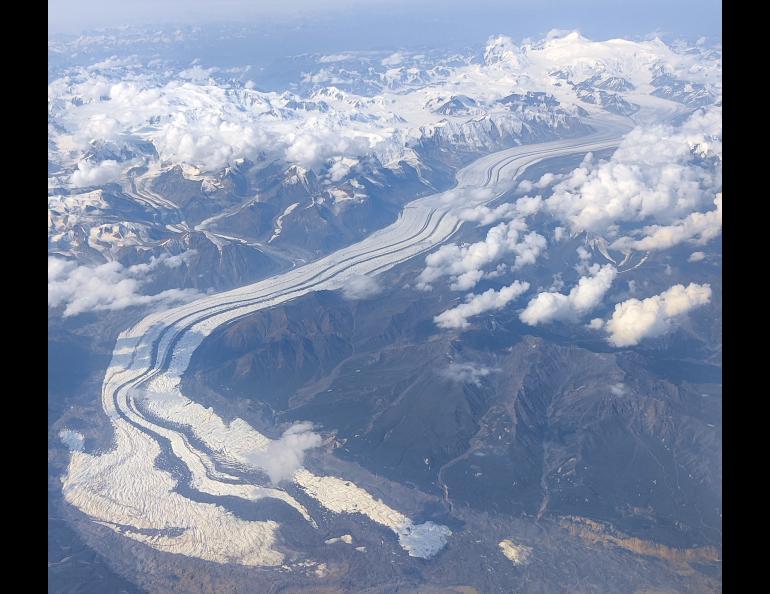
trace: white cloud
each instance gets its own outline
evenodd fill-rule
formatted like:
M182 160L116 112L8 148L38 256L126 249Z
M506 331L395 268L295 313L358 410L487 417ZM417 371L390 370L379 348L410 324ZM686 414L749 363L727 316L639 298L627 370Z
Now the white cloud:
M542 196L525 196L512 203L505 203L493 208L483 205L462 209L458 215L462 221L477 222L482 226L490 225L500 220L519 218L523 219L535 214L541 210L543 202ZM451 191L445 196L444 201L454 203L470 200L475 201L491 198L493 194L492 190L482 188L473 190Z
M78 135L82 142L89 142L93 139L109 139L114 137L119 131L119 122L105 114L95 114L85 121L78 131ZM93 93L100 93L98 84Z
M711 108L694 115L678 128L666 125L640 126L628 133L618 149L609 160L596 163L588 158L565 179L555 186L552 196L545 201L546 209L558 219L567 223L573 232L587 231L602 233L618 222L652 222L662 225L670 225L707 205L721 189L721 137L722 131L721 108Z
M584 275L589 274L591 269L591 265L592 255L584 246L579 246L575 249L578 255L579 261L577 265L574 268L579 274Z
M492 279L500 277L508 271L508 267L506 263L502 263L497 265L495 269L485 273L482 278L487 279Z
M538 195L536 196L525 196L516 200L515 206L518 213L523 216L530 216L540 211L543 205L543 201L542 196Z
M467 208L462 210L457 214L462 221L477 222L483 226L495 223L500 220L513 218L516 214L515 204L509 203L505 203L494 208L490 208L483 205L472 208Z
M543 175L540 179L534 182L528 180L524 180L519 183L517 187L517 191L522 192L528 192L534 189L544 189L549 186L564 178L565 176L561 174L556 174L549 172Z
M162 85L150 75L133 75L118 83L99 75L90 75L75 84L65 79L54 81L49 87L49 100L63 106L55 121L62 127L49 133L64 160L87 149L94 138L124 143L126 138L137 136L152 143L163 161L190 164L204 171L216 171L240 158L258 159L263 152L309 168L317 168L333 157L367 155L381 150L395 152L403 150L404 140L388 118L378 115L362 119L360 108L344 102L325 112L287 107L287 103L301 99L290 94L266 93L243 87L233 88L204 79L208 71L195 67L181 73L192 80L180 80L177 76ZM96 175L95 166L86 163L73 181L85 185L85 176ZM70 101L72 97L89 100L87 105L77 106ZM101 165L100 177L107 177L106 165Z
M402 53L398 52L394 52L382 60L381 63L384 66L394 66L400 64L404 61L404 57Z
M279 439L271 442L265 450L252 454L249 458L249 462L266 473L274 484L290 479L302 465L306 451L321 446L322 440L320 435L312 431L313 427L312 423L302 422L294 425L285 431Z
M342 289L343 296L349 300L355 300L366 299L380 293L382 288L375 278L363 275L356 275L351 277L347 280L345 285Z
M157 303L167 303L190 300L198 295L196 291L189 289L169 289L153 295L143 295L140 291L144 281L142 277L155 268L164 258L153 259L150 263L135 265L127 268L115 261L91 267L54 257L48 257L48 305L53 308L64 306L63 316L67 317L90 311L123 309L127 307Z
M358 164L358 160L342 157L336 157L331 160L332 162L329 168L328 175L330 181L337 182L343 179L350 173L351 169Z
M314 73L306 72L308 73L302 72L302 81L305 83L310 83L318 85L324 84L327 85L331 85L348 84L354 81L350 78L343 78L340 74L349 72L344 70L335 72L335 69L322 68Z
M318 60L318 62L323 63L331 63L343 61L350 59L355 55L351 53L342 53L340 54L332 54L321 56Z
M481 188L456 188L445 191L441 195L441 202L446 205L459 207L467 203L476 203L490 201L494 196L494 190L491 188L479 187ZM462 210L461 219L469 221L480 221L483 217L483 213L489 213L493 210L483 205L482 206L467 208ZM499 218L511 217L514 215L507 216L515 210L510 203L506 203L498 207Z
M177 255L158 258L160 259L157 260L162 261L163 265L169 268L177 268L183 264L189 264L191 260L198 252L194 249L189 249Z
M484 276L484 272L481 270L470 270L457 277L455 281L450 286L451 289L455 291L466 291L472 289Z
M122 170L122 166L117 162L113 160L106 160L96 163L86 160L80 160L77 165L77 169L72 175L70 179L73 186L78 187L96 186L112 182L116 180L120 177Z
M705 253L700 251L696 251L691 254L688 258L688 262L698 262L704 260L705 256Z
M477 222L482 226L490 225L500 220L506 220L516 218L525 218L537 213L542 208L543 198L539 196L525 196L512 203L505 203L493 208L483 205L462 209L458 215L462 221ZM454 202L468 200L470 194L470 199L474 201L491 197L493 193L490 189L477 189L475 190L464 190L454 195L450 194L449 201Z
M471 294L466 298L467 302L456 307L445 311L434 318L434 322L441 328L465 328L469 326L467 318L489 311L501 309L529 289L529 282L514 281L511 285L502 288L498 291L491 289L478 295Z
M600 268L596 263L591 270L591 276L585 276L580 278L577 285L567 295L553 292L542 292L532 299L520 315L521 321L531 326L556 321L576 321L584 314L590 311L599 305L617 275L617 270L609 264Z
M439 372L443 376L453 381L460 383L470 383L477 386L481 386L481 378L485 377L498 370L472 363L457 363L453 362L444 369Z
M600 318L593 318L587 325L587 327L593 330L597 330L602 328L604 326L604 322L605 321Z
M66 428L59 431L59 439L72 451L82 451L85 439L82 433Z
M456 244L446 245L426 257L426 267L418 278L418 288L424 288L443 276L449 276L452 281L451 288L455 290L469 290L483 277L483 268L497 261L508 254L516 254L513 269L518 269L525 265L534 263L546 246L546 239L533 231L521 237L526 228L526 224L517 218L507 223L501 223L488 231L486 238L482 241L462 246Z
M714 201L715 209L706 213L694 212L672 225L665 226L655 225L645 227L642 231L646 236L638 240L626 237L616 240L610 247L619 250L655 251L668 249L685 241L691 241L697 244L704 244L721 234L722 226L722 194L718 193Z
M284 157L309 169L325 163L326 159L342 155L352 158L373 153L384 163L396 162L408 154L415 142L435 134L473 145L474 150L490 146L488 133L495 129L507 134L518 134L526 122L552 126L564 123L565 113L554 114L537 107L515 113L497 101L526 80L526 86L550 92L555 79L549 74L556 69L568 69L578 81L597 73L611 73L647 84L653 69L662 66L693 81L707 72L717 85L721 74L721 60L696 53L673 52L661 42L595 42L569 35L535 44L528 42L519 47L503 36L491 39L485 53L488 61L440 60L420 69L403 67L403 62L418 57L397 52L381 60L387 66L394 66L382 81L410 85L396 93L385 91L368 95L344 91L327 85L357 82L378 75L341 70L339 62L362 54L344 53L321 57L320 71L304 75L305 81L320 87L304 96L287 93L255 91L253 83L211 78L214 71L195 63L179 71L168 64L149 69L135 58L124 60L112 58L88 68L74 66L48 85L49 112L55 127L50 139L57 148L55 158L70 165L94 138L115 141L139 137L154 144L164 162L187 163L209 173L239 158ZM445 125L445 115L433 112L429 99L460 94L474 98L488 115L477 122ZM536 181L523 184L521 188L544 188L560 180L558 175L546 174ZM707 123L702 117L681 133L694 134ZM243 78L246 69L220 70L234 79ZM83 39L63 44L73 52L82 51ZM568 95L561 104L568 111L572 108ZM560 99L566 87L560 82Z
M333 156L346 155L344 154L357 155L370 153L372 148L366 135L358 135L351 131L344 135L337 129L311 117L305 125L295 131L290 131L283 139L288 145L283 156L287 162L296 163L308 168L315 168ZM272 140L280 143L280 139L276 138Z
M606 323L609 343L618 347L637 345L642 339L660 336L668 332L672 328L674 319L683 315L692 309L708 304L712 293L709 285L691 283L686 287L680 284L675 285L661 294L642 300L632 299L616 304L613 315Z
M551 292L560 292L563 288L565 284L563 279L561 273L555 273L552 278L552 283L548 290Z
M180 71L177 75L180 79L191 80L197 82L207 81L212 75L220 69L214 67L205 69L199 65L195 65L187 69Z

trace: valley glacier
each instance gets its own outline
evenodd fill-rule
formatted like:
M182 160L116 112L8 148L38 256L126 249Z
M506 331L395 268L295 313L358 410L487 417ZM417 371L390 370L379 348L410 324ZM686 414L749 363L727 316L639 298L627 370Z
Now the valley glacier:
M179 61L170 49L205 34L193 28L172 38L131 27L127 32L49 42L49 230L49 334L77 356L79 346L101 353L49 427L57 448L56 487L70 521L97 543L118 539L158 562L146 581L157 591L236 591L258 574L301 587L345 584L345 573L393 564L395 579L372 574L372 587L395 587L414 573L464 568L466 551L473 550L482 592L507 587L503 574L549 581L563 534L572 544L562 586L584 559L606 559L617 588L666 587L709 592L718 580L698 567L721 562L710 517L693 530L667 505L690 505L678 488L682 469L704 494L692 513L722 515L710 498L722 464L686 448L721 442L711 398L721 393L721 49L651 39L591 41L577 32L553 31L539 42L492 35L480 51L393 51L300 55L278 64L296 69L293 82L237 64ZM639 461L639 477L662 468L642 461L674 456L675 495L659 495L659 478L618 478L618 494L596 495L594 449ZM412 351L424 358L429 380L413 371L393 383L361 380L361 412L347 395L344 375L407 370ZM367 299L393 300L390 324L381 329ZM185 562L211 568L212 583L186 582ZM377 331L370 342L355 343L356 323L364 317ZM417 462L403 461L412 439L429 443ZM241 390L256 379L263 397L252 403ZM625 575L628 550L646 559ZM699 381L696 371L718 369L720 378ZM273 438L249 418L283 430ZM654 564L672 563L648 584ZM461 588L455 572L441 586ZM681 558L693 563L689 573L677 570ZM293 304L312 319L287 314ZM196 358L203 352L212 360L202 369ZM424 393L425 410L409 398Z

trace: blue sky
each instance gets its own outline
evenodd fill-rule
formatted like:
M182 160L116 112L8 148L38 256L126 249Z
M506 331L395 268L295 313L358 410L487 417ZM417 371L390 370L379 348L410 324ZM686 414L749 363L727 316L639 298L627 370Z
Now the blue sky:
M441 0L371 0L356 2L349 0L282 0L278 1L216 0L133 0L129 2L114 0L49 0L49 33L77 33L85 29L133 24L154 24L163 23L196 24L225 22L264 23L268 21L295 22L323 45L345 46L355 50L384 46L476 42L492 33L505 33L519 40L528 37L541 37L551 29L578 29L586 36L597 39L621 36L634 38L657 32L667 37L697 38L701 36L717 39L721 38L721 0Z

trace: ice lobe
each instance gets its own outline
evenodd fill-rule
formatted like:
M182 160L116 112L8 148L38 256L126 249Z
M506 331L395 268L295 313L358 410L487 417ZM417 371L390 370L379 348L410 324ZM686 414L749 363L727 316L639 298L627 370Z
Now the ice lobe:
M295 482L324 507L336 513L359 513L373 521L389 528L398 536L400 546L412 557L430 558L443 548L451 534L451 530L445 526L429 522L417 525L408 517L390 507L350 481L330 476L317 476L302 468L294 476Z
M402 548L407 551L410 556L427 559L432 557L438 553L446 544L452 533L448 527L430 521L420 524L414 524L410 521L408 524L396 530L399 537L399 543Z

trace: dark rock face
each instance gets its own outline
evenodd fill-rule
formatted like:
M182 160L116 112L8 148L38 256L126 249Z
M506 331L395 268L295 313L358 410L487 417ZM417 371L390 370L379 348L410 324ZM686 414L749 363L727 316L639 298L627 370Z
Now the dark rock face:
M450 494L472 506L491 506L511 513L577 515L602 519L648 538L679 546L719 542L720 477L713 472L720 465L718 435L707 426L717 420L703 405L703 398L692 389L655 378L645 367L645 362L635 357L593 353L579 348L550 345L539 339L526 338L513 347L510 354L499 361L501 372L496 375L500 414L492 416L485 435L478 435L472 461L450 467L445 473Z
M553 96L544 92L537 92L529 91L524 94L513 93L503 98L498 100L499 103L507 105L512 111L520 111L526 107L533 107L554 108L560 105L559 101Z
M327 296L312 295L309 299L291 303L285 308L267 310L264 316L250 317L223 330L216 341L206 341L195 354L195 359L205 365L213 382L229 386L240 393L249 393L273 407L285 408L292 393L303 385L328 373L341 361L353 353L349 335L353 324L352 315L343 307L335 306Z
M477 102L471 98L463 95L459 95L453 97L434 110L437 113L444 115L458 116L463 115L468 115L473 112L473 108L477 106Z
M695 385L680 378L662 379L655 354L596 351L526 334L529 330L502 317L496 325L469 330L460 342L455 334L438 332L431 318L445 307L441 295L409 294L401 290L368 301L348 302L335 293L315 293L287 305L250 316L211 336L195 354L186 381L202 382L230 398L268 402L278 421L311 420L322 430L335 432L338 456L357 463L375 473L444 498L447 510L467 509L516 517L553 518L572 516L607 522L631 537L678 549L700 546L721 546L721 417L718 385ZM452 374L451 363L469 365L477 372L475 376Z
M651 94L655 96L678 102L692 108L697 108L712 104L717 101L717 97L703 84L683 80L679 79L668 73L660 72L652 79L651 84L656 88Z
M584 82L595 88L600 89L619 92L627 92L635 90L635 86L629 81L621 77L613 76L603 76L598 74Z
M582 101L600 106L610 112L620 115L631 115L639 110L639 106L622 98L619 94L577 85L577 96Z

